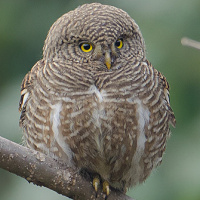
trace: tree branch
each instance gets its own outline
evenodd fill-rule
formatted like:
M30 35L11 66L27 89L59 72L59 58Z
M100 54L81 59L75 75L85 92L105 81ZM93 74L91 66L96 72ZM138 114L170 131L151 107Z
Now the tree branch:
M186 37L183 37L181 40L181 44L185 46L187 46L198 49L199 51L200 49L200 42L196 41Z
M27 148L17 144L4 138L0 137L0 167L10 172L20 176L26 179L27 181L32 182L37 185L46 187L57 192L58 193L73 199L76 200L104 200L106 195L99 191L96 198L96 194L89 179L85 178L80 175L78 171L67 166L65 164L55 160L39 152ZM112 189L111 193L107 199L110 200L133 200L133 199L118 191Z

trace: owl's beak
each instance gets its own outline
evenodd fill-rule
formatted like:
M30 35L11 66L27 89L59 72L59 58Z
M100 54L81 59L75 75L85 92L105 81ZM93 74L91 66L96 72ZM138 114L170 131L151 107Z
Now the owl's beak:
M105 55L105 63L108 69L108 71L111 67L111 59L110 52L106 52Z

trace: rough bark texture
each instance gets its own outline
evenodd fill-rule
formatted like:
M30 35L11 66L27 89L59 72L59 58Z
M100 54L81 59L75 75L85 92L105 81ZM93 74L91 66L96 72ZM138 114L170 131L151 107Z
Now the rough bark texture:
M89 179L85 178L78 173L75 169L70 168L64 164L49 157L41 153L27 148L17 144L4 138L0 137L0 167L10 172L20 176L24 178L28 181L40 186L43 186L55 191L58 193L75 200L105 200L105 195L101 192L99 192L97 196ZM133 199L118 191L112 190L110 195L108 196L107 200L133 200Z

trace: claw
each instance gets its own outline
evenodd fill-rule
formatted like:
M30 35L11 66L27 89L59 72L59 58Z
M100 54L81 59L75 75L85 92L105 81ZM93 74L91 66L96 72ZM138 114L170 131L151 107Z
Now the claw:
M104 181L103 184L103 191L106 195L107 197L110 193L109 183L106 181Z
M100 181L98 176L96 176L93 180L93 186L96 192L98 191L98 186L99 188Z

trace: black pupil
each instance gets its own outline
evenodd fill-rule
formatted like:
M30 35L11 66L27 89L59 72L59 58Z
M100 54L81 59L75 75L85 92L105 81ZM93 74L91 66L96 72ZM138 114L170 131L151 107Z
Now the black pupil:
M85 50L89 50L90 48L90 44L83 44L83 46Z
M120 45L120 40L117 40L115 44L118 48Z

